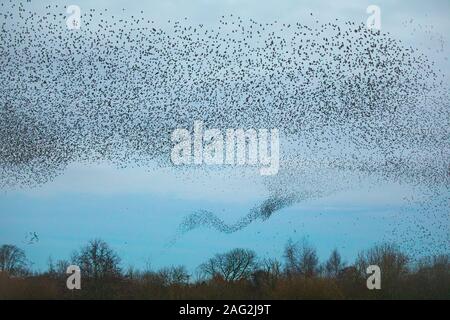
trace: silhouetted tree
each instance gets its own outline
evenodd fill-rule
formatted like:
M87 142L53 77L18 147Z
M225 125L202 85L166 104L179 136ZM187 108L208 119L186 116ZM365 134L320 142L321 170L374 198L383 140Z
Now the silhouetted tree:
M284 252L285 264L285 270L288 275L300 274L306 277L312 277L316 275L319 271L319 260L317 255L316 250L305 241L299 242L294 243L290 238L287 244L286 244Z
M276 259L268 258L267 259L263 259L261 263L260 262L261 268L262 270L271 275L274 277L278 277L281 276L282 272L282 266L281 262Z
M432 271L436 274L443 274L450 275L450 255L444 254L428 257L423 258L418 261L416 266L417 272L425 272Z
M346 267L346 263L342 261L341 255L339 253L337 249L334 249L331 254L328 260L325 262L324 269L325 272L328 277L336 277L341 274L341 271Z
M158 271L158 274L163 280L164 285L170 285L179 284L177 285L183 284L187 284L189 280L190 276L185 266L170 266L172 267L167 267L163 268Z
M282 274L282 266L281 262L275 259L268 258L262 260L259 264L259 269L254 272L252 276L252 280L254 285L258 288L262 289L268 286L272 288L276 285L277 281L281 278Z
M68 268L70 264L69 261L62 259L60 259L56 261L55 265L55 269L56 273L60 275L65 274L66 274L67 268Z
M25 272L27 267L27 263L26 256L23 250L14 245L2 245L0 248L0 272L7 272L13 275L17 275L21 274Z
M383 279L397 278L408 273L408 263L409 259L408 256L401 252L399 248L393 244L385 243L383 244L377 245L370 249L359 253L356 261L356 265L359 271L360 272L365 275L367 266L372 265L378 265L382 271Z
M400 290L408 272L408 263L409 259L408 256L401 252L397 246L388 243L384 243L373 247L366 251L359 253L355 265L362 277L366 277L366 270L369 265L377 265L381 271L381 285L383 289L378 291L377 293L380 297L389 298L395 298L401 295Z
M139 277L141 276L141 272L133 266L131 265L129 265L126 269L124 273L125 278L133 280L132 279L140 278Z
M330 277L305 277L316 274L319 270L315 250L305 242L299 244L289 241L285 249L286 273L281 272L282 264L274 259L263 259L257 263L256 255L252 250L235 249L223 254L218 254L202 265L202 276L198 276L198 281L189 282L189 275L183 266L167 267L153 272L149 266L143 272L130 267L123 277L108 277L119 275L118 257L102 240L94 240L81 249L72 263L78 263L82 269L82 290L70 291L66 288L66 269L70 262L61 259L55 263L49 260L49 273L26 273L27 277L10 277L7 272L0 272L0 299L171 299L331 299L448 299L450 284L450 256L444 254L420 259L413 268L409 268L408 257L393 245L384 244L360 253L355 264L345 267L337 250L333 251L328 261L322 265ZM366 269L369 264L375 264L381 267L381 290L368 290L366 284L367 276ZM0 251L2 255L2 269L7 270L5 261L16 260L10 257L11 247L1 246ZM19 250L11 250L18 253L19 261L25 263L24 254ZM20 263L7 269L12 270L19 270L26 265ZM96 271L98 281L92 278Z
M66 272L68 267L70 264L67 260L63 260L61 259L56 261L56 264L51 257L49 257L48 262L48 269L47 271L48 275L52 276L53 277L57 277L66 276Z
M223 254L217 254L212 258L200 266L200 270L209 277L219 276L228 281L233 281L245 278L249 278L252 273L257 267L257 260L255 252L251 250L237 248Z
M90 241L87 245L80 250L80 252L75 252L72 259L80 268L84 277L85 276L93 279L97 279L107 277L114 277L119 275L121 270L119 266L120 260L119 256L111 249L107 243L99 239L95 239Z

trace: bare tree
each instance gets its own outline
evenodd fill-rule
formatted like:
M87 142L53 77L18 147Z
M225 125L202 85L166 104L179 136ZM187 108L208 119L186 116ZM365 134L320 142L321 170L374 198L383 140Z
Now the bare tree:
M172 267L167 267L163 268L158 271L158 276L162 278L165 285L172 285L176 284L178 285L183 284L187 284L189 280L190 276L185 266L170 266Z
M276 259L266 258L261 261L259 269L254 272L252 276L252 280L256 287L261 288L268 286L274 287L277 282L277 280L281 278L282 272L282 266L281 262Z
M68 267L69 267L70 264L69 261L62 259L58 259L55 265L55 270L58 275L65 275Z
M255 252L251 250L237 248L223 254L217 254L205 263L200 266L200 270L209 277L220 276L227 281L233 281L245 278L249 278L252 273L257 267L257 260Z
M346 263L342 261L341 255L339 253L337 249L334 249L331 254L329 258L326 262L324 267L326 275L330 277L337 277L346 266Z
M305 241L295 243L290 239L286 245L284 250L285 266L286 273L290 275L295 274L299 274L308 277L312 277L316 275L319 271L319 262L316 250Z
M24 273L27 267L27 263L26 256L23 250L14 245L2 245L0 248L0 272L8 272L9 274L16 275Z
M281 262L276 259L268 258L267 258L262 261L261 265L261 269L268 274L276 278L280 277L282 272L282 266Z
M60 259L56 261L56 264L53 260L52 257L49 257L48 262L48 267L47 274L53 277L62 277L66 276L66 271L70 264L69 261Z
M111 249L107 243L99 239L95 239L90 241L86 246L81 249L79 253L75 252L72 259L80 268L84 276L95 279L107 277L114 277L120 274L121 271L119 266L120 260L119 256Z
M392 244L384 243L376 246L366 251L359 253L355 264L360 274L365 276L367 266L372 265L378 265L380 268L383 275L383 279L389 281L393 281L397 280L408 272L408 263L409 259L408 256L401 252L399 248Z
M132 280L134 279L138 279L142 274L139 270L132 265L129 265L126 269L124 273L125 278Z
M285 246L284 252L285 264L285 268L287 273L296 273L298 270L296 252L296 246L290 238Z
M416 264L416 272L421 273L426 273L431 272L437 274L446 275L444 274L450 275L450 255L446 254L441 254L439 255L424 257L418 260Z

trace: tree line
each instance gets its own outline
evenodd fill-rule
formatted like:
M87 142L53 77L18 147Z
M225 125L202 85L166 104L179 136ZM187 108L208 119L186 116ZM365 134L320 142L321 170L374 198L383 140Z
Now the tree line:
M259 258L253 250L240 248L216 254L203 263L190 274L184 265L164 267L153 271L150 267L142 271L131 266L123 268L118 254L104 240L94 239L73 253L69 260L49 260L47 270L40 272L32 271L23 250L16 246L7 244L0 247L0 299L450 299L450 254L436 255L414 260L395 245L387 243L379 244L367 250L360 252L353 263L346 263L337 249L333 250L327 260L321 262L315 248L307 242L289 240L284 247L282 259L268 258ZM82 290L68 290L66 286L67 271L68 265L77 265L81 268ZM368 276L366 272L369 265L378 265L381 271L381 290L368 290L366 282Z

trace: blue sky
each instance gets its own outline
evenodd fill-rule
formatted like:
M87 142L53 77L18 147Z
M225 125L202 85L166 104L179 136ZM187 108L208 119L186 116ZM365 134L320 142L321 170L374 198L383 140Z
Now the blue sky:
M404 220L398 216L402 209L408 206L403 198L420 197L420 192L410 186L394 184L379 184L367 179L365 188L347 189L324 198L306 201L280 211L265 222L257 221L246 228L233 234L223 234L204 228L197 229L178 238L175 243L170 242L176 236L178 226L185 216L199 209L211 210L230 223L235 222L269 193L259 179L228 172L221 172L213 175L198 173L182 173L157 167L118 169L107 163L92 164L71 164L65 172L49 183L33 188L0 190L0 244L11 243L23 248L36 269L45 269L49 255L54 259L69 258L71 252L93 238L103 238L121 255L123 266L132 265L142 268L149 263L155 268L170 264L184 264L191 270L215 253L238 247L254 249L261 257L281 257L283 246L289 238L298 239L307 238L317 249L323 259L335 247L341 250L346 260L353 260L358 251L381 241L396 239L393 227ZM318 20L327 22L336 18L363 22L367 19L366 8L372 1L331 1L188 0L126 1L117 0L79 1L64 2L79 5L82 10L108 8L110 14L129 15L143 11L145 15L162 24L168 19L177 20L187 17L191 23L203 23L214 26L222 15L233 14L262 21L278 20L288 23L300 21L311 22L310 11ZM376 1L382 11L382 30L391 32L394 36L425 50L435 44L429 35L417 31L411 36L411 28L433 25L433 33L444 35L448 46L450 1ZM450 70L449 62L429 49L429 53L443 69ZM33 1L31 6L42 11L47 3L61 3L61 1ZM28 232L36 232L39 236L38 243L26 244ZM414 18L413 24L401 24ZM409 214L416 214L412 207Z
M24 192L2 194L1 210L2 214L1 239L3 243L14 243L26 249L28 256L41 268L50 254L53 258L68 257L71 251L94 237L100 237L112 245L120 254L125 262L141 267L149 261L156 267L167 264L183 263L193 267L205 260L209 255L235 247L243 247L255 249L261 255L279 257L282 253L282 246L290 236L294 239L309 238L313 244L317 246L322 256L335 246L340 248L350 259L360 249L380 240L380 235L390 227L383 221L383 217L393 216L400 205L396 203L385 194L382 203L378 201L344 201L349 195L338 195L325 199L310 201L281 211L265 222L256 222L244 229L233 234L221 234L215 231L202 228L193 231L180 237L174 245L170 242L176 234L176 229L184 216L199 208L207 208L216 212L226 221L233 222L250 209L254 201L183 198L178 194L162 194L139 192L122 193L64 192L57 191L53 194L41 195L31 195ZM26 244L26 234L31 231L36 232L40 238L39 242L32 244ZM358 196L370 198L370 192Z

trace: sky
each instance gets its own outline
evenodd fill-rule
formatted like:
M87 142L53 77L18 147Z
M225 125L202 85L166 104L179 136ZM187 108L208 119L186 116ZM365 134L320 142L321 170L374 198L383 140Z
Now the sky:
M279 211L266 221L256 221L245 228L232 234L225 234L203 227L180 236L178 228L184 217L200 209L211 210L228 223L236 221L267 196L268 192L259 179L253 179L252 174L244 175L223 171L213 175L196 172L183 172L155 166L144 168L118 168L109 163L72 163L62 174L46 184L30 188L13 188L0 190L0 244L14 244L24 249L34 269L45 270L49 256L54 260L69 258L72 252L94 238L100 238L109 243L122 259L122 267L132 265L139 268L184 264L191 270L216 253L238 247L252 249L261 257L282 258L284 244L291 238L295 240L306 239L317 248L320 257L324 259L335 247L340 250L347 261L352 261L359 251L382 241L397 239L396 226L406 220L401 214L418 215L416 208L403 199L420 196L418 190L404 184L384 183L368 180L360 187L350 188L319 199L310 199ZM381 7L382 32L390 32L393 36L424 50L445 70L450 70L449 60L442 55L435 54L436 37L444 35L447 53L450 27L450 2L446 0L438 1L344 1L323 0L317 1L247 0L179 0L124 1L120 0L74 1L64 3L78 5L82 10L107 8L110 14L127 16L141 12L162 25L168 20L182 20L185 16L192 24L203 23L214 27L222 15L234 14L263 22L276 20L290 23L300 21L310 24L314 18L324 22L338 19L364 22L367 18L366 7L372 3ZM62 1L32 1L30 5L37 11L45 12L45 5ZM28 243L30 231L39 235L39 242ZM432 30L431 35L423 30Z

